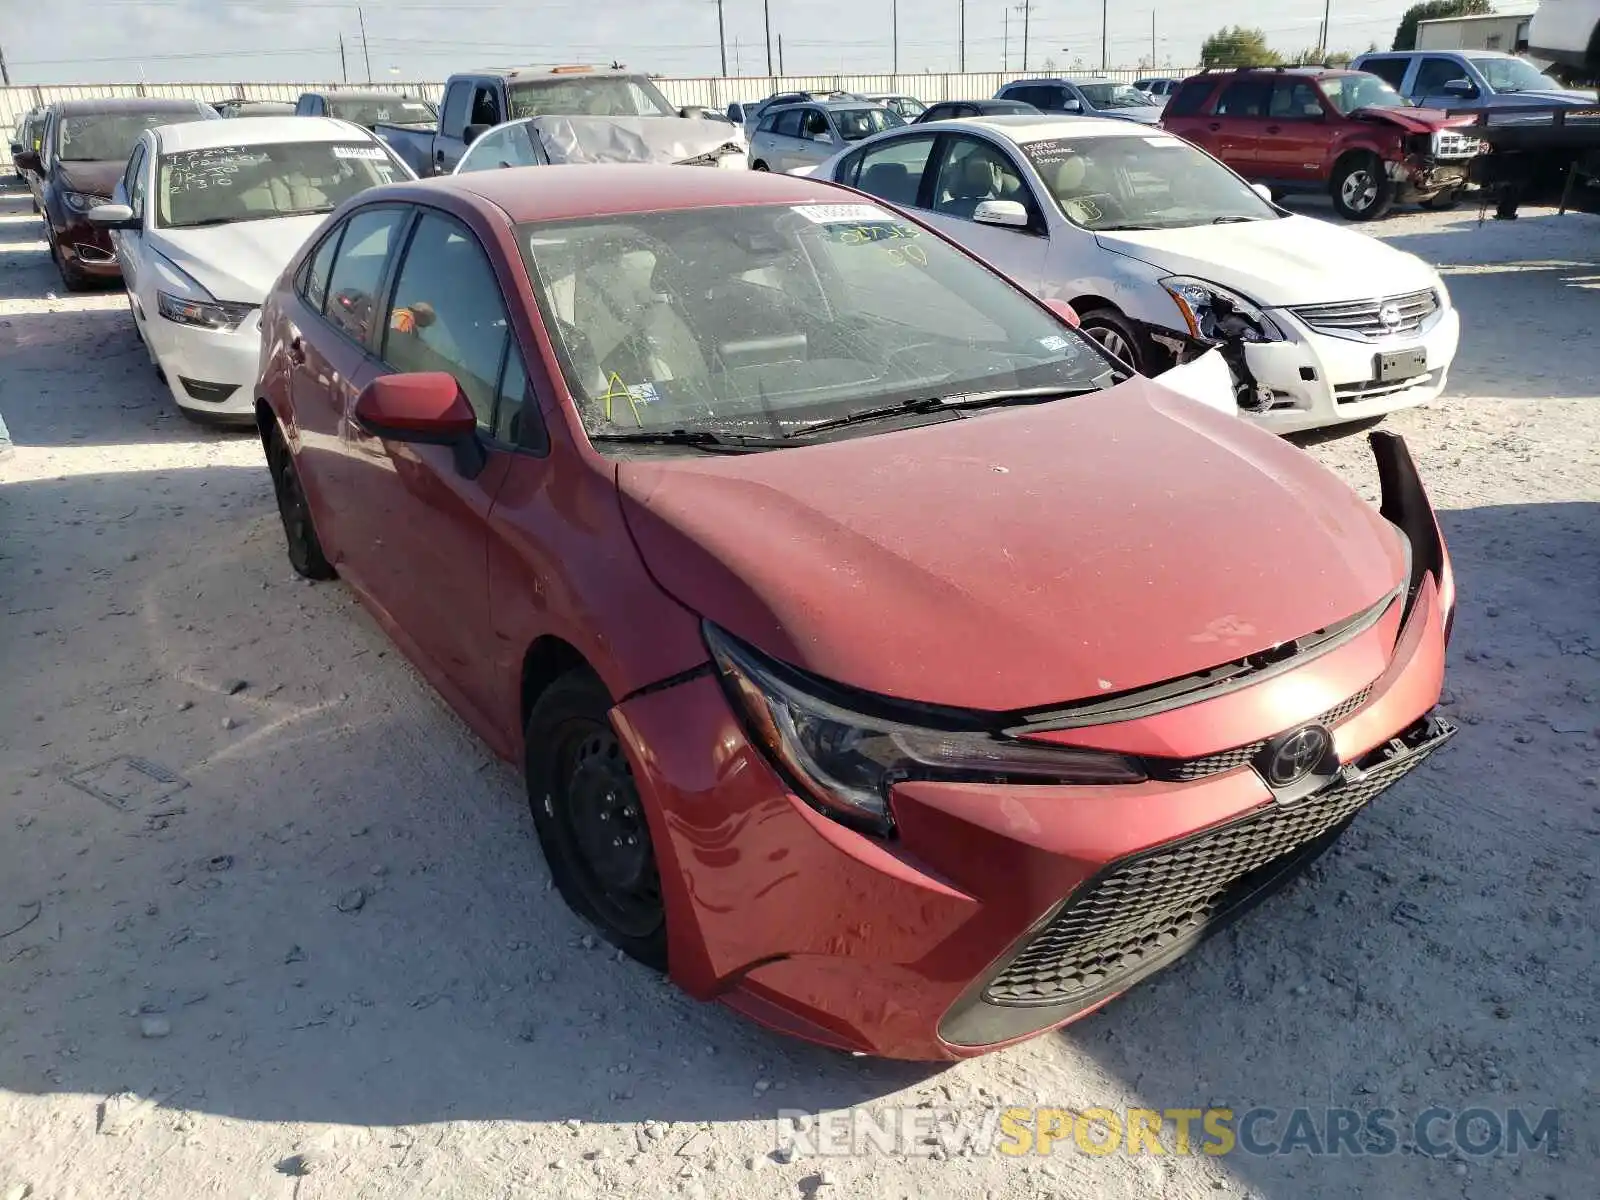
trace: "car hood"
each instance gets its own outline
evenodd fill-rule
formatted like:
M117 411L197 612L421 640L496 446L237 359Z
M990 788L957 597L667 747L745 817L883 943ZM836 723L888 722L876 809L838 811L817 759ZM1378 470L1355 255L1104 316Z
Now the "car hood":
M106 197L111 196L126 167L125 162L109 161L75 161L57 160L56 177L59 185L71 191Z
M1353 300L1399 294L1435 286L1435 273L1420 259L1362 233L1306 217L1290 216L1275 220L1171 229L1096 233L1096 240L1102 247L1152 265L1167 274L1196 276L1234 290L1261 306L1274 307Z
M1163 113L1163 106L1153 105L1146 107L1115 109L1093 110L1092 115L1109 118L1126 120L1153 125L1158 123Z
M1495 93L1494 107L1499 108L1521 106L1531 106L1565 104L1576 107L1596 103L1597 92L1567 89Z
M723 158L743 155L747 150L740 132L727 123L703 118L548 116L530 122L552 163L574 164L595 163L680 163L703 159L706 165L714 165Z
M1475 123L1476 118L1471 115L1452 116L1443 110L1411 107L1401 108L1369 107L1355 110L1350 114L1352 118L1371 122L1392 124L1410 133L1431 133L1441 129L1463 127Z
M1255 653L1360 613L1402 582L1407 566L1397 533L1344 483L1292 444L1137 377L1104 393L813 446L744 455L625 459L616 468L623 509L641 555L658 583L682 604L780 660L838 682L891 697L990 711L1032 708L1161 682Z
M260 303L290 259L327 217L324 213L301 216L238 222L232 224L192 229L157 229L150 236L150 246L196 280L216 299L246 303Z

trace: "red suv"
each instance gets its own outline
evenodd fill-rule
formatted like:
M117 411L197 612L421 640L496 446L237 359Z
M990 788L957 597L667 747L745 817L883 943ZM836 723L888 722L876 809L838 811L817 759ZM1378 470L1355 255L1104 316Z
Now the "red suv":
M1469 161L1483 149L1480 140L1456 131L1472 123L1471 116L1453 117L1436 110L1415 108L1382 79L1369 73L1318 68L1215 70L1186 80L1162 113L1161 126L1199 145L1249 180L1269 185L1276 192L1328 190L1339 214L1352 221L1381 218L1396 201L1448 208L1467 183Z

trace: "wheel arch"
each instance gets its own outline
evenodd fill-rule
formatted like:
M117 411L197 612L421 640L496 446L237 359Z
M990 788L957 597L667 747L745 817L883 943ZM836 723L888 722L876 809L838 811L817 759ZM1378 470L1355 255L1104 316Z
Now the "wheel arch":
M535 706L540 698L556 680L573 671L582 670L590 674L604 686L603 678L586 656L571 643L554 634L544 634L534 639L524 653L521 670L519 690L521 727L525 728Z

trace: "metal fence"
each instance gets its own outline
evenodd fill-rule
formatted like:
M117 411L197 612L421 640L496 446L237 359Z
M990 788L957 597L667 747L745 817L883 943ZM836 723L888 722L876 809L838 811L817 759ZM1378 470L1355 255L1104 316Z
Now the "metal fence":
M852 75L659 78L655 81L672 103L722 109L732 102L757 100L778 91L838 91L908 94L927 101L989 97L1017 74L993 73L935 73L888 75ZM116 97L194 98L212 102L235 99L294 101L304 91L372 90L438 99L443 91L443 81L364 84L216 82L181 84L26 85L0 88L0 128L12 128L32 107L65 100ZM1103 74L1124 83L1146 75L1182 77L1193 72L1190 68L1163 67L1146 71L1114 70Z

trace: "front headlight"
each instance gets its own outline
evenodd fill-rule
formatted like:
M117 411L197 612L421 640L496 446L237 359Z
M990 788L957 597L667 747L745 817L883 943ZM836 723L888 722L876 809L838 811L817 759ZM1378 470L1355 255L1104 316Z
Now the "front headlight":
M164 318L175 323L223 331L233 330L254 311L256 305L214 301L202 301L176 296L164 291L157 292L159 314Z
M980 715L937 712L900 701L851 693L771 659L706 621L703 630L726 693L751 737L802 796L825 814L878 833L888 833L893 825L888 800L891 787L904 780L921 779L1094 785L1136 783L1147 778L1139 764L1119 754L1021 742L980 726Z
M1236 293L1204 280L1182 276L1163 279L1162 284L1178 305L1192 336L1210 341L1236 339L1247 342L1284 341L1284 334L1259 308Z
M63 201L70 210L80 213L86 213L91 209L101 204L110 202L105 198L90 194L71 191L64 191L63 196Z

